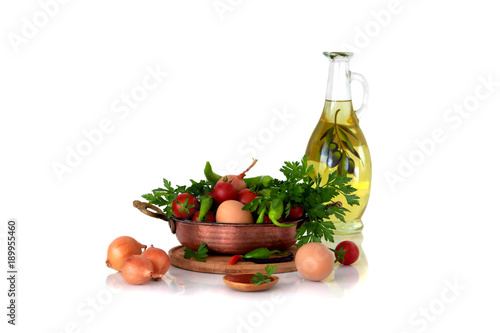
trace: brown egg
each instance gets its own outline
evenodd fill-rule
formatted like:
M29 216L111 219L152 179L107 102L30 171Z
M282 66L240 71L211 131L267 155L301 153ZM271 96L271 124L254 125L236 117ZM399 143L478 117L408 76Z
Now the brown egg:
M321 243L309 243L300 247L296 254L295 261L297 269L302 276L307 279L313 281L319 281L325 279L332 273L334 266L334 256L331 250Z
M220 204L217 210L216 215L216 222L221 223L254 223L252 214L248 211L242 209L244 205L238 201L234 200L226 200Z

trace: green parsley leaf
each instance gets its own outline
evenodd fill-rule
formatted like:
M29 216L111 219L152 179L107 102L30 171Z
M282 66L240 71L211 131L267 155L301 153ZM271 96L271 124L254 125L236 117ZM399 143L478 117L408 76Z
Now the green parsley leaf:
M198 261L205 262L205 259L208 255L207 243L202 243L199 247L197 251L194 251L188 248L184 248L184 258L187 259L193 258L197 260Z
M162 208L166 216L169 218L174 216L172 212L172 205L176 197L181 193L188 193L194 195L198 200L203 195L209 192L213 189L212 185L206 180L201 180L197 182L193 180L190 180L191 184L189 187L183 186L178 186L174 188L169 180L163 179L164 188L158 188L151 191L153 192L141 196L149 202L149 203Z
M278 265L267 265L265 268L267 275L267 276L259 272L254 275L251 279L251 280L256 286L263 283L270 283L271 281L271 277Z
M335 201L336 197L343 196L348 205L359 205L359 198L355 193L356 189L350 185L351 178L346 175L339 175L337 171L329 174L327 179L323 179L320 174L314 174L314 170L312 165L308 164L306 156L304 156L300 162L285 162L283 167L280 170L287 180L275 182L279 188L280 196L287 204L286 214L290 213L288 204L292 203L297 204L303 207L306 213L305 219L306 221L296 232L297 243L298 247L310 242L320 242L322 238L333 242L333 238L335 226L329 219L332 214L337 220L344 221L345 214L350 211L345 207L339 207L327 205L331 202Z
M272 275L276 269L278 265L267 265L265 268L267 275L268 278L271 278Z
M261 284L264 283L269 283L272 281L266 277L266 276L259 272L258 271L251 279L251 280L256 286Z

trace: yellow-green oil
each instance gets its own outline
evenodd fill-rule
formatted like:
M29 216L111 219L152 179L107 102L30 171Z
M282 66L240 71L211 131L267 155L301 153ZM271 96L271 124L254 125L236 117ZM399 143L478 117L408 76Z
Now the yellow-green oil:
M351 100L337 101L326 100L324 109L320 119L315 129L310 138L306 151L306 155L308 162L314 166L315 174L319 173L322 178L322 184L327 180L328 175L336 170L340 170L339 164L334 167L329 167L334 164L332 156L332 150L325 154L325 146L330 145L324 141L332 139L325 133L336 124L344 126L344 133L351 131L347 136L359 158L349 150L343 137L338 134L337 139L333 138L334 144L329 147L339 146L337 155L342 151L350 158L354 165L350 170L349 177L353 177L350 183L356 189L356 193L359 197L359 206L352 206L348 205L342 195L332 201L341 201L344 207L350 210L345 217L345 223L340 221L333 216L330 216L330 220L335 223L336 230L335 234L353 234L361 231L363 227L363 223L361 219L369 200L372 169L370 155L367 143L359 125L358 119L353 109Z

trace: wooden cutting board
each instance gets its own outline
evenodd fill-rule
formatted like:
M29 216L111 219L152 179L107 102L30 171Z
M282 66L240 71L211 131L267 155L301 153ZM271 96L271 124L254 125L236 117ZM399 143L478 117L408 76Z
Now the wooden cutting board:
M177 246L169 250L170 261L173 266L187 270L198 272L222 274L257 273L256 272L266 273L265 268L268 264L258 264L250 262L245 262L241 261L234 265L227 264L233 255L209 254L205 262L198 261L193 258L189 259L184 259L184 251L185 247L181 246ZM273 264L271 265L278 265L274 273L283 273L296 271L295 261L295 257L293 261ZM297 251L297 247L295 245L286 250L287 252L291 252L295 255Z

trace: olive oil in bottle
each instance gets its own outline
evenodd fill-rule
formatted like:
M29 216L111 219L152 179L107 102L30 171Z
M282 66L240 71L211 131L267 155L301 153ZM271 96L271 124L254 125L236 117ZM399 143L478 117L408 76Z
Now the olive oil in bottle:
M361 232L363 227L362 216L366 208L370 194L371 172L371 159L367 143L358 122L358 115L365 108L364 103L358 111L353 110L350 91L351 75L349 68L349 58L351 53L330 52L325 54L330 60L330 65L327 94L324 108L319 121L309 140L306 150L307 162L314 166L315 173L319 173L322 178L322 183L326 182L330 173L336 171L340 174L346 174L353 179L349 182L356 190L356 194L359 198L359 206L349 206L341 195L332 201L341 201L343 206L349 210L345 217L345 222L341 222L331 214L330 219L335 225L337 234L351 234ZM352 73L352 79L360 80L365 89L365 102L367 94L367 83L361 75Z

